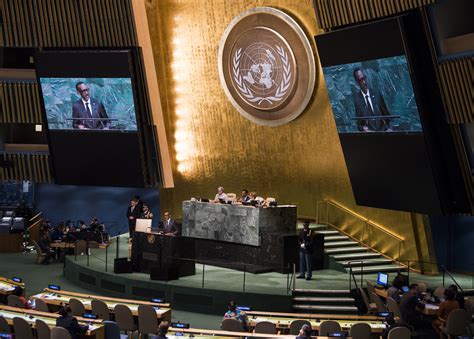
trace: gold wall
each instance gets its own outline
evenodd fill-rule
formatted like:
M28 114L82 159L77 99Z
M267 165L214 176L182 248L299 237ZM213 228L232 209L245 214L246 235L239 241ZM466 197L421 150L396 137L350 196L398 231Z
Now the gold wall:
M279 203L293 203L298 205L298 215L315 216L317 201L330 198L387 227L407 239L402 246L402 259L429 259L428 243L423 223L413 222L417 218L407 213L356 206L330 106L319 61L316 86L312 100L303 114L291 123L278 127L257 126L241 116L226 98L218 77L218 48L221 37L229 22L242 11L258 6L270 6L283 10L299 21L306 31L310 40L314 42L313 36L323 32L318 27L311 0L236 1L226 0L146 0L146 7L161 96L173 165L175 188L161 190L161 210L170 210L176 218L181 216L181 202L195 196L212 197L218 186L223 185L227 192L239 193L242 188L257 191L260 195L275 197ZM392 241L380 235L376 245L378 249L395 257ZM350 221L342 219L342 226L351 234L357 233Z

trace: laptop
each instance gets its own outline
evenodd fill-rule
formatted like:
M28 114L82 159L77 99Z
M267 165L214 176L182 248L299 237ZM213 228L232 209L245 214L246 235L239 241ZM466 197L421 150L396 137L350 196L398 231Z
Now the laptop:
M389 283L388 284L388 279L389 275L385 273L381 272L379 272L378 275L377 284L383 286L383 287L387 287Z
M209 202L209 199L205 198L201 198L200 201L201 202Z

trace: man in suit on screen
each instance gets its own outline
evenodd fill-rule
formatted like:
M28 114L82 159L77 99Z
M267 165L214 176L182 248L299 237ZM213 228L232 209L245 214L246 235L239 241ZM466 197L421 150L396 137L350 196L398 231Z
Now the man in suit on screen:
M353 95L356 117L376 117L371 119L358 119L357 124L358 130L364 132L371 132L392 131L390 119L376 118L378 116L387 116L391 115L380 92L374 88L369 88L365 74L360 68L355 68L353 75L361 91L356 91Z
M76 85L77 92L81 98L73 104L72 112L73 122L73 129L108 129L110 123L104 105L99 101L90 97L90 88L83 82L78 82Z

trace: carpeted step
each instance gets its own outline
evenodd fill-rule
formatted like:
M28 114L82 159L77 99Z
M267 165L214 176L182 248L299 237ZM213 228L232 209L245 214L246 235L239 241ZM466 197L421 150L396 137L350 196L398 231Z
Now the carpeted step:
M301 304L322 305L332 305L349 306L353 306L355 302L356 301L352 298L344 297L308 297L301 296L297 297L293 297L293 303L303 305Z
M358 245L358 243L354 241L350 240L348 241L341 241L325 242L324 244L325 248L343 247L354 246Z
M335 248L325 249L325 253L332 255L332 254L353 253L357 252L358 253L363 252L367 252L367 248L360 246L353 246L349 247L341 247Z
M325 236L324 239L325 243L328 242L336 241L340 241L349 240L349 237L345 235L327 235L329 236Z
M393 261L390 259L384 258L380 257L382 258L370 259L364 259L363 266L371 266L385 264L391 264ZM349 266L349 262L351 262L351 260L347 260L345 261L337 261L340 263L345 267L348 268ZM362 266L362 262L358 261L356 261L351 263L353 268L354 267L358 267Z
M391 264L389 265L382 265L363 267L363 273L366 274L382 272L388 273L386 272L397 272L398 270L405 271L405 267ZM361 274L362 272L362 267L353 267L352 270L353 274Z
M348 253L338 254L333 256L335 260L339 262L340 261L361 260L379 258L381 258L381 255L377 253L373 252L366 252L364 253Z
M298 304L294 304L292 309L296 312L320 313L323 314L358 314L358 309L354 306L345 306L323 305L312 305Z

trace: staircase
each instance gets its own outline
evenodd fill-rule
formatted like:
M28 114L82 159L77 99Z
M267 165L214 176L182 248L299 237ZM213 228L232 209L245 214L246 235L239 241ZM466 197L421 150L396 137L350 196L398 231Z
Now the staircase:
M352 272L357 275L362 273L362 264L364 274L372 274L380 272L388 273L393 272L404 271L405 269L390 259L385 258L380 254L360 244L349 237L341 233L335 229L325 225L311 223L310 227L315 233L324 235L324 239L325 253L328 257L329 261L329 268L349 273L349 262L359 260L364 260L363 264L360 262L352 262Z
M355 307L355 300L350 295L348 290L339 290L297 289L293 291L293 311L299 313L335 314L357 314L358 312L357 307Z

